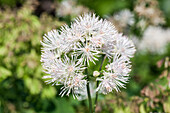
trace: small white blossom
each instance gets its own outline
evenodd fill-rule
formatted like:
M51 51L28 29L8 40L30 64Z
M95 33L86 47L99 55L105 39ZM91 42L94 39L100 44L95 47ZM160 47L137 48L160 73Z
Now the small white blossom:
M86 46L85 44L81 45L83 44L76 45L79 46L73 50L77 51L74 53L78 55L79 56L80 54L82 59L83 58L85 63L86 62L87 62L89 66L89 61L93 62L95 65L95 60L99 60L95 57L99 57L99 55L97 55L101 52L96 49L91 46L93 45L89 45L86 41Z
M119 54L123 56L129 57L129 58L133 57L134 54L136 50L134 45L132 41L127 38L126 36L122 36L122 34L117 34L116 38L117 38L116 42L117 40L115 48L115 53Z
M65 93L68 97L72 90L73 97L76 98L74 97L78 98L77 95L78 97L77 91L82 90L80 89L85 89L86 87L87 82L88 81L84 80L83 81L84 75L78 74L77 76L69 77L67 80L67 82L65 82L64 86L61 88L62 90L59 95L63 96Z
M63 43L64 38L60 36L59 32L55 30L52 30L46 34L45 35L43 38L43 42L41 42L41 43L43 47L42 49L45 50L49 50L60 49L58 48L62 49L64 49L62 48L66 46L62 46L64 42Z
M129 59L125 57L119 57L121 58L115 57L113 60L113 62L107 65L106 66L106 70L109 71L113 72L117 74L119 74L124 76L128 76L128 73L132 70L129 68L131 68Z

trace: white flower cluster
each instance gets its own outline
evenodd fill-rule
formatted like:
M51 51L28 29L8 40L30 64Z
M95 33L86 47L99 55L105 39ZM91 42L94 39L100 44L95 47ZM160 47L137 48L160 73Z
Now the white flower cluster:
M134 24L134 14L131 12L129 11L131 10L125 9L123 10L118 13L114 15L114 19L118 21L120 21L121 26L132 25ZM123 18L122 19L122 17L123 17Z
M160 27L149 26L146 30L145 29L144 35L141 41L139 41L138 48L143 51L147 51L147 50L153 53L163 53L165 52L165 48L168 43L170 43L170 29L164 29Z
M109 20L110 21L114 24L117 29L123 31L126 29L127 29L128 26L132 26L135 22L134 15L130 10L126 9L125 9L123 10L122 10L119 12L110 17Z
M62 17L70 15L72 15L76 16L83 13L84 12L88 12L89 10L89 9L81 5L76 4L76 1L74 0L62 0L60 4L59 4L56 13L57 11L57 16Z
M114 89L119 92L119 87L124 87L124 83L126 83L128 79L128 74L130 71L130 63L129 58L131 58L135 52L135 48L133 42L126 37L121 34L119 34L115 28L109 21L101 19L94 14L88 14L77 17L70 27L66 25L61 27L60 31L53 30L49 32L43 37L43 41L41 42L42 46L42 51L41 60L44 70L48 75L43 77L49 80L45 81L48 83L53 83L53 85L63 85L60 95L63 96L64 94L69 95L72 91L73 97L78 97L78 94L81 94L82 89L86 90L86 85L89 81L85 78L90 75L86 75L85 71L91 63L96 64L96 61L103 55L107 56L109 64L106 67L106 69L101 71L100 75L95 77L97 81L100 81L99 87L95 90L105 94L113 91Z

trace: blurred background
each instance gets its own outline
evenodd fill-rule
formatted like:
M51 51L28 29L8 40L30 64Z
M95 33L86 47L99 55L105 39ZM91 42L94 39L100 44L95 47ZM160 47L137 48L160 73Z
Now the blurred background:
M134 41L137 51L134 58L132 59L132 71L130 74L130 79L126 89L121 89L121 93L114 92L105 96L100 94L98 104L96 110L97 113L131 113L166 112L166 113L170 112L170 52L170 0L0 0L0 113L88 113L88 104L87 100L78 101L73 99L72 96L68 97L60 97L59 94L60 87L46 85L41 77L46 74L42 71L42 67L40 61L41 49L40 40L42 40L42 36L49 31L53 29L57 29L64 24L69 24L78 15L82 14L85 12L94 12L101 17L107 19L113 23L119 31Z

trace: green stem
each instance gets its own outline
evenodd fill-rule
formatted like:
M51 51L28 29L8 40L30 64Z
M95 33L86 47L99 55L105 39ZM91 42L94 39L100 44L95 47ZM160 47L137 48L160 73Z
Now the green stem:
M95 113L95 108L96 110L98 96L98 92L96 92L95 102L94 109L94 113ZM96 86L97 88L99 84L99 81L97 81Z
M92 113L93 109L92 111L92 101L90 91L89 83L87 83L87 91L89 104L89 113Z
M98 95L98 90L96 93L95 102L94 109L94 113L95 113L95 110L97 105ZM101 63L99 70L100 71L101 71L103 64L103 63L106 58L106 56L104 56ZM96 85L96 89L98 87L99 83L99 81L97 81Z
M87 89L87 92L89 104L89 113L92 113L93 112L92 107L92 101L90 92L89 81L88 70L86 68L87 80L87 87L86 85Z

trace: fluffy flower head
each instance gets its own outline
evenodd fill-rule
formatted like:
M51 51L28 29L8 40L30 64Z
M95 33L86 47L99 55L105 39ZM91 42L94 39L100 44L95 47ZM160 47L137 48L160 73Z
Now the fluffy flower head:
M126 83L128 79L128 74L130 71L130 63L129 58L133 57L135 50L133 42L123 35L118 33L114 26L109 21L101 19L94 14L89 13L79 17L72 23L70 27L66 25L62 26L59 31L53 30L49 32L43 37L42 46L42 51L41 60L44 70L48 75L43 77L49 80L45 81L48 83L53 83L53 85L64 85L61 89L60 96L68 95L72 92L73 96L79 98L83 88L86 92L86 85L89 81L85 78L89 75L84 71L91 65L96 65L96 63L100 57L105 56L109 59L108 62L109 63L104 70L100 73L98 72L95 77L96 81L100 81L99 87L95 90L105 94L106 94L114 90L119 91L119 87L124 87L124 83Z

